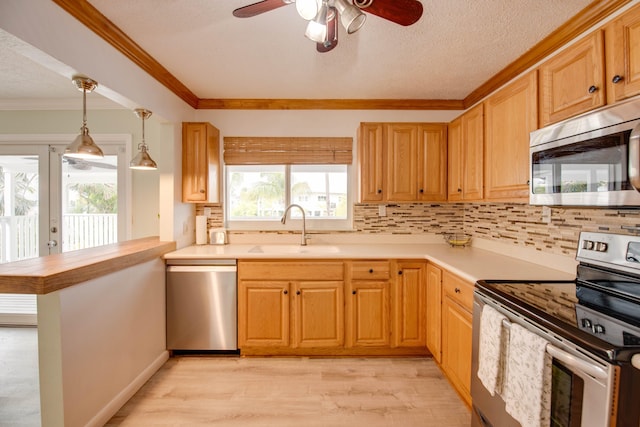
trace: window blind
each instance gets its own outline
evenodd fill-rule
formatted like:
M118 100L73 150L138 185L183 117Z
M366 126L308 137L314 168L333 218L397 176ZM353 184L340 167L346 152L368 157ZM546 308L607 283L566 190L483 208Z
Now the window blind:
M224 162L229 165L284 164L352 164L352 153L353 139L348 137L224 137Z

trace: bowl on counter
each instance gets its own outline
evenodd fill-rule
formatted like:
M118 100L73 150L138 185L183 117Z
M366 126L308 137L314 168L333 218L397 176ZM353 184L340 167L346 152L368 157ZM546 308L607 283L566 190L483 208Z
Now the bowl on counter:
M447 243L453 247L464 247L470 244L472 237L471 235L463 233L451 233L446 235L445 233L444 238Z

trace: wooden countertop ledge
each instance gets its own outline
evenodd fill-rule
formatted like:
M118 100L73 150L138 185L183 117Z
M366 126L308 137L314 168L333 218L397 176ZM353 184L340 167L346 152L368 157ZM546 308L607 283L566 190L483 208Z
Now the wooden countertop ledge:
M166 253L176 249L176 242L161 242L158 237L148 237L97 247L8 263L0 265L0 293L27 294L46 294L52 292L141 263L160 257Z

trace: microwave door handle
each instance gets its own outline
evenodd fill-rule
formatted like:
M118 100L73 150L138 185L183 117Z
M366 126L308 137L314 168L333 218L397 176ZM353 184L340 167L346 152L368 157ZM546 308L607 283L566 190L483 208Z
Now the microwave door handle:
M638 124L631 133L629 139L629 145L628 174L629 182L636 191L640 191L640 124Z

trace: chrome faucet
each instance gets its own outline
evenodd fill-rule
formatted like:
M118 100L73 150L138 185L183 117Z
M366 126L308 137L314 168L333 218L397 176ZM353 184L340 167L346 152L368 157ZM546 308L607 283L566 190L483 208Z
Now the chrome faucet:
M285 225L286 221L287 215L290 209L294 207L298 208L301 211L302 215L302 226L301 243L302 247L307 245L306 229L306 218L304 209L301 206L297 204L290 204L285 210L283 215L281 219L281 223Z

